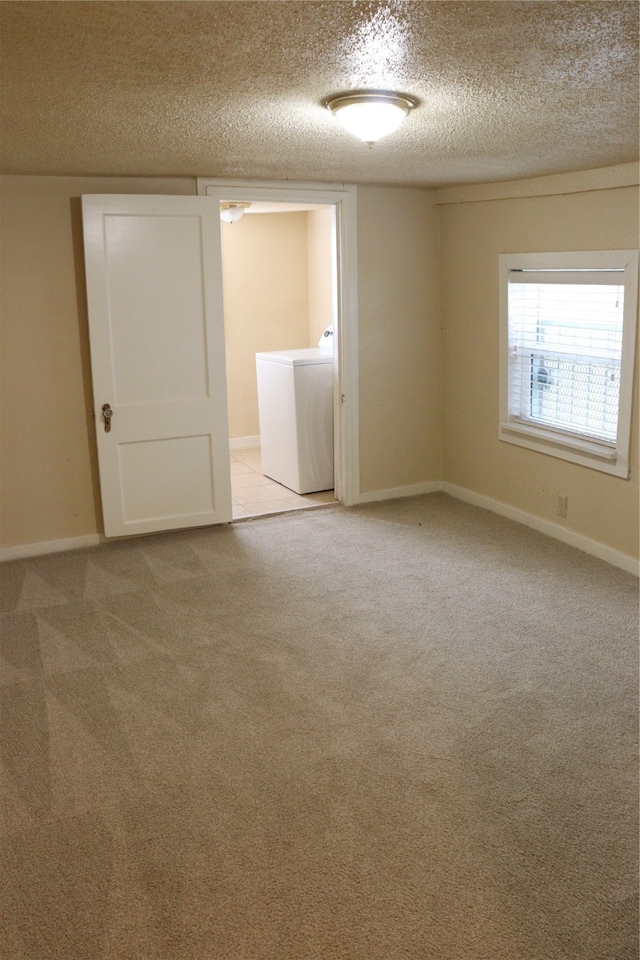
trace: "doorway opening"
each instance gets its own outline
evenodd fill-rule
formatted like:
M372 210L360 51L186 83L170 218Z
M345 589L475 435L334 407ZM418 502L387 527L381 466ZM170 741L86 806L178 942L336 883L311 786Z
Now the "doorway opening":
M355 188L321 184L290 184L200 179L197 192L221 204L246 204L244 216L231 222L221 221L221 279L223 291L231 481L234 519L313 507L322 504L356 502L358 487L356 287L355 280ZM329 396L328 429L318 428L313 441L310 429L296 430L304 439L292 454L288 444L283 464L272 435L264 437L265 419L282 421L281 408L265 417L266 368L280 376L293 377L296 385L287 387L297 395L302 387L318 399L318 388L305 385L327 375ZM319 449L328 445L333 463L330 479L322 471L310 480L292 472L313 469L307 465L320 459ZM295 368L287 372L269 362L277 355L278 361ZM291 466L291 458L299 457L299 467ZM319 424L317 407L311 414ZM327 350L327 341L333 342L333 350ZM263 369L259 387L257 371Z
M334 342L337 338L337 280L333 207L328 204L252 202L240 219L221 223L221 243L231 482L234 520L335 503L333 413L334 387Z

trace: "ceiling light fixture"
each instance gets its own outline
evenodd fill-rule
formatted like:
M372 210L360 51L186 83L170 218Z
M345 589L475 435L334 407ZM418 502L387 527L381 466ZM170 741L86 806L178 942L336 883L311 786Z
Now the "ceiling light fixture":
M387 91L355 91L332 97L325 101L325 105L348 131L371 146L380 139L396 130L408 114L419 103L414 97Z
M230 223L237 222L244 214L247 208L251 206L251 204L247 202L241 202L237 203L233 202L222 202L220 205L220 216L223 221Z

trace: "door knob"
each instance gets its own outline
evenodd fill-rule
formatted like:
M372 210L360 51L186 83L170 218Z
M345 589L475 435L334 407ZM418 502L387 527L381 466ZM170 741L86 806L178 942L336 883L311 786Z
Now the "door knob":
M111 428L111 420L113 413L109 403L105 403L102 407L102 414L104 421L104 426L105 432L110 432Z

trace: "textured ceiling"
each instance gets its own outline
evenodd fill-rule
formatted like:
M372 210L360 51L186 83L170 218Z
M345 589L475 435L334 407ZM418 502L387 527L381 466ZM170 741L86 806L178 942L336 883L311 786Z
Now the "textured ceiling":
M90 175L189 175L436 185L506 180L624 163L638 158L638 3L634 0L523 0L388 2L273 2L269 0L222 2L16 2L0 3L2 71L1 170L6 173ZM370 149L346 133L321 103L329 94L360 88L390 88L416 96L420 102L399 131Z

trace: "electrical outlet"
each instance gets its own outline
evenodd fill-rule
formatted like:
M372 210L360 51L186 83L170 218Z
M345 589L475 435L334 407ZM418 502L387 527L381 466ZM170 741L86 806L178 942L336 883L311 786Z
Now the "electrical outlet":
M565 518L567 517L568 507L568 495L558 494L557 499L557 515Z

